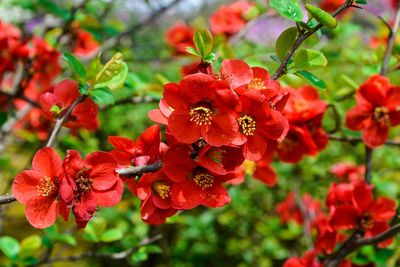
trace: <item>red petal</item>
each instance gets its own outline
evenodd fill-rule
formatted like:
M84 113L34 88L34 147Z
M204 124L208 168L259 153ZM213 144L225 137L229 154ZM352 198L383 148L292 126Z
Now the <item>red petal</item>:
M346 126L350 129L355 131L363 129L365 127L366 121L371 115L372 113L372 107L368 105L358 105L350 109L346 114Z
M235 118L233 113L223 113L215 116L214 117L211 124L208 129L203 135L204 138L209 145L218 147L224 145L229 145L234 139L238 133L238 125ZM202 129L205 129L204 125Z
M38 172L31 170L26 170L19 173L14 179L12 190L13 194L20 203L26 204L29 200L34 199L39 197L39 193L37 187L40 183L40 180L45 176Z
M353 192L353 202L360 212L361 214L366 212L371 208L374 203L374 202L372 194L372 186L371 186L367 184L363 181L359 181L354 187Z
M277 180L277 176L275 172L271 166L267 165L259 166L257 164L256 170L253 175L254 177L267 185L271 187L275 186Z
M239 87L250 83L253 77L253 73L252 70L248 64L241 60L225 60L222 62L221 71L223 79L227 80L230 85L231 89L235 89Z
M257 134L254 135L247 138L247 143L244 144L243 149L243 154L245 158L252 161L256 161L261 159L264 155L267 149L267 140L263 137Z
M207 190L202 190L201 195L202 200L201 203L204 206L214 208L219 208L224 206L229 203L231 199L226 189L219 183L215 183L212 187Z
M385 197L379 197L375 202L371 209L370 210L371 214L375 221L386 222L393 218L395 216L396 212L396 205L395 201L389 198Z
M70 106L80 95L78 88L78 84L75 81L67 79L62 81L55 85L54 90L54 94L60 102L61 103L63 108L66 108Z
M175 183L172 185L171 194L172 206L176 209L191 209L201 204L203 200L202 198L203 190L196 186L192 180L186 180L180 183Z
M188 113L179 113L174 111L168 119L168 125L171 133L179 142L190 144L195 142L201 137L200 128L196 123L190 121L190 117Z
M357 215L358 213L356 209L351 205L343 205L338 207L337 206L334 211L331 218L331 225L336 229L351 229L355 227L357 223Z
M36 228L42 229L50 226L55 223L58 213L58 207L57 203L54 198L48 197L39 197L31 200L27 202L26 207L25 214L30 224Z
M370 126L365 129L362 134L362 138L366 145L370 147L370 148L374 148L379 146L385 143L388 137L389 132L389 128L386 126L378 124L373 122Z
M149 162L153 162L157 159L159 155L161 138L160 133L160 126L158 125L153 125L149 127L140 135L140 136L137 141L137 148L142 151L144 155L150 156Z
M121 201L122 196L124 188L122 180L118 179L118 180L113 187L107 190L103 191L98 191L94 192L97 201L97 205L101 207L110 207L115 205Z
M367 231L366 230L365 237L367 238L375 236L382 233L387 230L388 230L390 226L389 225L387 222L375 222L373 227ZM378 246L380 248L384 248L390 245L394 240L393 236L392 238L387 239L384 241L379 243Z
M62 161L60 157L54 149L50 147L46 147L41 149L36 152L32 162L32 169L43 174L43 176L53 177L57 177L61 175L62 169Z
M108 142L115 148L122 151L128 152L133 151L131 150L135 148L135 142L128 138L117 136L109 136L108 138Z
M174 145L170 147L167 151L164 156L164 161L163 170L165 173L172 181L180 183L188 179L191 172L196 165L190 158L190 149L187 145L177 144L179 145Z

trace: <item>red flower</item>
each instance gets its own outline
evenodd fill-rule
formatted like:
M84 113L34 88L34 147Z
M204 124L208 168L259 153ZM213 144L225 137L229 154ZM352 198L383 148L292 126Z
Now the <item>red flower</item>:
M199 73L199 72L208 74L212 75L212 66L208 63L194 62L182 66L181 68L181 72L182 76L186 76L192 74Z
M319 263L317 258L315 257L317 256L315 251L308 251L302 258L294 257L290 258L284 263L283 267L321 267L323 266Z
M285 162L295 163L301 160L304 155L315 155L326 147L328 140L326 133L321 127L322 117L327 107L326 103L320 99L316 90L308 85L297 90L290 89L290 96L283 113L288 117L290 126L289 131L285 139L278 146L278 153L279 159Z
M320 3L320 7L326 11L329 12L333 12L337 10L343 3L344 5L345 0L324 0Z
M166 218L173 215L178 211L172 207L171 196L171 187L173 182L161 171L154 173L147 173L142 176L139 181L137 189L137 193L138 197L142 200L141 208L141 212L142 218L146 223L158 225L164 223Z
M97 53L99 50L100 45L99 44L94 38L92 34L87 31L82 29L78 29L74 34L75 40L73 51L73 54L78 57L90 57Z
M34 156L32 163L32 170L26 170L21 172L15 177L12 189L14 195L18 201L26 205L25 213L26 217L31 225L37 228L45 228L50 226L55 223L56 219L59 214L63 215L64 220L68 220L68 210L63 200L59 196L59 186L63 178L62 161L56 151L53 148L47 147L37 151Z
M187 26L184 22L180 21L175 24L169 28L166 34L166 40L169 46L173 48L175 53L178 54L186 54L186 48L189 47L193 47L194 45L193 38L195 30L190 26Z
M163 170L166 174L173 182L171 191L172 205L175 209L191 209L199 205L210 207L221 207L230 202L230 196L222 184L228 180L236 177L237 176L225 175L218 175L207 169L196 164L190 157L190 147L186 145L177 144L170 147L167 151L164 157L164 163Z
M354 164L350 163L340 162L331 167L330 172L337 177L342 180L346 179L351 182L355 182L364 178L365 168L365 166L358 166Z
M44 114L49 120L54 120L64 113L80 95L78 88L78 84L72 80L64 80L54 86L53 91L42 94L39 99L39 102ZM93 131L98 129L99 125L97 116L98 112L98 106L90 98L86 98L83 102L79 103L73 110L71 114L64 124L64 126L72 129L85 128Z
M121 199L123 191L123 184L115 170L118 166L116 161L112 155L104 152L94 152L90 154L83 160L78 152L74 150L68 150L63 164L63 168L65 173L65 179L62 180L60 189L61 197L73 211L78 228L84 228L96 210L97 206L104 207L109 207L118 203Z
M331 217L331 225L337 229L350 229L354 228L361 229L365 232L365 237L370 237L383 232L389 228L388 222L396 213L396 205L394 201L386 197L379 197L375 200L373 199L372 192L372 186L368 185L364 181L359 181L354 186L352 193L352 201L341 205L336 206L333 210ZM389 245L394 239L390 239L378 244L379 247L383 247Z
M324 214L320 214L317 219L315 224L318 232L317 237L315 242L315 246L318 252L325 252L329 254L332 253L338 243L343 241L346 237L342 234L338 233L336 229L335 228L331 226L330 222L329 217Z
M391 85L388 78L378 75L373 75L358 89L356 97L357 105L348 111L346 115L346 126L350 129L356 131L362 130L362 138L366 145L372 148L382 145L387 139L390 127L398 125L400 122L400 88Z
M284 201L278 204L276 210L280 218L282 223L287 223L292 220L299 224L303 224L304 220L303 213L300 208L299 203L297 203L295 193L291 192ZM315 219L317 215L320 211L320 204L309 195L305 193L300 200L304 206L310 218L311 219Z
M270 106L263 93L259 91L249 91L244 93L240 96L241 110L240 116L237 120L240 128L240 135L233 143L237 145L243 144L243 154L246 159L253 160L255 161L261 159L267 151L267 146L269 141L280 141L285 137L288 130L288 122L281 112L270 108Z
M264 156L264 157L257 161L256 164L256 168L254 172L253 177L264 183L270 187L276 186L275 185L277 181L277 176L274 170L271 166L275 149L274 148L274 144L270 143L268 145L269 148L267 152Z
M208 145L201 149L199 155L195 160L197 164L207 169L211 170L215 173L220 175L224 175L228 173L232 172L243 163L244 159L242 155L242 151L240 147L235 146L231 146L213 147Z
M149 164L154 163L159 160L165 147L165 144L161 143L160 127L157 125L153 125L146 129L139 137L136 142L127 138L123 137L115 136L109 136L108 139L109 143L116 149L110 152L117 160L120 166L140 166Z
M239 32L245 25L247 21L243 17L246 12L253 6L245 1L239 1L229 5L222 5L210 18L210 23L211 31L215 34L223 34L229 36L233 35Z
M212 76L201 73L185 76L178 84L170 83L165 86L164 97L166 104L173 109L172 113L168 116L168 126L172 135L180 142L185 143L194 143L202 136L208 144L215 146L229 145L236 136L238 128L235 118L235 114L238 104L238 98L231 90L226 82L214 79Z

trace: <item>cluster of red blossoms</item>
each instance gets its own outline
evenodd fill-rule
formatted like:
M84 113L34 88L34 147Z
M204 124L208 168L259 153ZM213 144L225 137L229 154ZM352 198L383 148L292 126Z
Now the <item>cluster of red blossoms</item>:
M64 220L68 220L69 210L72 209L78 228L84 228L98 207L108 207L117 204L121 199L123 191L123 183L116 172L117 162L113 156L105 152L94 152L82 159L78 151L72 150L68 150L65 158L63 161L53 148L47 147L36 152L32 162L32 169L23 171L15 177L12 190L14 195L18 201L26 205L25 213L27 218L31 225L37 228L45 228L55 223L58 214L62 216Z
M331 254L337 245L345 241L351 234L348 230L357 231L366 238L380 234L388 229L390 220L396 215L396 205L395 201L383 196L376 198L373 197L373 187L364 182L362 178L363 168L351 164L343 163L335 165L332 169L332 173L339 178L342 182L332 184L329 189L325 203L326 207L326 213L321 209L321 205L315 200L308 195L304 195L301 199L296 200L294 193L289 194L286 200L277 206L277 212L281 218L282 222L286 223L291 220L299 224L303 224L305 220L309 221L310 230L316 232L315 245L315 250L307 252L303 258L292 258L287 261L284 266L287 267L296 266L300 267L323 266L318 260L317 255L322 255ZM388 239L378 244L378 247L385 247L391 244L394 239ZM349 262L344 262L341 266L354 266Z
M357 90L356 97L357 105L348 111L346 115L346 126L350 129L356 131L362 130L362 138L365 144L371 148L379 146L385 143L388 137L390 127L396 126L400 124L400 87L391 84L389 79L383 76L377 75L373 75Z
M77 85L61 83L59 85L53 86L55 78L58 76L61 70L60 63L60 53L41 39L37 37L24 37L19 29L12 25L0 21L0 49L2 52L0 56L1 63L0 70L0 83L1 87L0 96L1 111L5 111L10 108L14 107L23 114L22 118L18 121L14 128L20 132L26 131L37 133L38 138L44 141L48 136L49 128L54 117L49 115L49 109L42 110L40 107L32 106L29 102L38 102L42 99L41 95L49 93L56 94L60 94L60 87L65 92L62 100L54 96L52 100L55 105L66 105L65 97L74 97L70 93L75 95L79 93ZM74 54L82 56L93 53L95 45L93 39L89 33L78 29L75 37ZM29 66L25 75L21 75L23 79L18 87L15 86L16 80L20 75L20 67L25 64ZM77 126L71 123L68 127L75 128L82 127L82 125ZM92 121L89 129L97 129ZM13 99L10 99L10 94ZM67 92L71 90L74 92Z

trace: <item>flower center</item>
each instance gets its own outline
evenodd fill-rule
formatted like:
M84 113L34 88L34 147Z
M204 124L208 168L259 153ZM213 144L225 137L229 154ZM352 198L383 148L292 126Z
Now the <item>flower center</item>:
M214 176L208 173L197 173L194 177L193 179L196 185L202 189L204 190L213 186L215 178L214 177Z
M92 180L89 178L85 177L82 175L80 175L75 181L77 188L78 194L80 195L84 195L90 191L91 191L92 187Z
M373 227L374 225L374 221L370 214L368 213L367 213L363 215L360 222L361 227L365 229L369 229Z
M210 125L212 120L213 110L212 112L211 108L202 105L200 106L194 107L190 109L189 114L191 116L190 121L194 122L198 125L202 126L203 125Z
M248 83L248 89L251 90L261 90L266 89L266 87L264 81L260 78L254 78L250 83L249 85Z
M245 115L238 119L238 124L240 125L242 133L247 136L255 135L254 134L254 133L256 130L256 122L252 117Z
M376 107L374 110L373 116L374 120L386 126L390 126L390 123L389 112L388 108L387 108L383 106L378 106L380 107Z
M47 197L52 195L56 193L57 191L57 185L48 177L46 176L40 179L40 183L41 184L37 185L37 190L40 194L42 196Z
M165 184L161 182L154 182L152 187L159 195L162 199L166 199L166 198L170 197L171 193L170 192L170 186Z

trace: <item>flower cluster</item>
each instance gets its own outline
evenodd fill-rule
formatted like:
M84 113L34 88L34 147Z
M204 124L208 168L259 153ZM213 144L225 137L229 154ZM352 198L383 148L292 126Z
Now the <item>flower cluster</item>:
M246 1L238 1L228 5L224 5L220 6L218 10L213 13L210 18L210 23L211 31L215 34L220 34L225 35L229 37L237 33L245 26L247 22L245 18L245 15L249 10L254 5Z
M310 264L314 261L319 264L316 257L319 253L326 254L331 254L337 245L345 241L352 233L348 230L356 231L366 238L375 236L389 229L389 222L395 216L396 210L396 203L392 199L382 196L374 199L372 191L373 186L369 185L359 178L347 183L334 183L331 185L326 198L326 213L322 209L320 204L308 195L304 195L303 197L296 200L294 193L289 194L286 200L277 206L277 211L282 221L286 223L291 220L302 225L307 218L311 230L316 229L315 248L312 252L307 252L303 258L292 258L287 261L285 266L321 266ZM378 244L378 247L385 247L391 244L394 239L388 239ZM342 178L344 174L343 167L337 172ZM336 165L334 169L339 169ZM345 266L353 266L351 265L342 265Z
M83 160L78 151L72 150L67 150L67 155L63 161L53 148L47 147L37 151L32 162L32 169L23 171L15 177L12 189L14 195L18 201L26 205L26 216L31 225L37 228L45 228L55 223L58 214L62 216L67 221L70 208L74 214L78 228L84 228L98 207L108 207L117 204L121 199L123 191L123 184L115 170L117 167L117 162L113 156L105 152L94 152L90 154Z
M378 75L373 75L357 90L356 97L357 105L348 111L346 115L346 126L350 129L356 131L362 131L362 139L366 145L372 148L379 146L385 143L388 137L390 128L400 124L400 112L399 108L400 104L400 88L391 84L388 78Z

